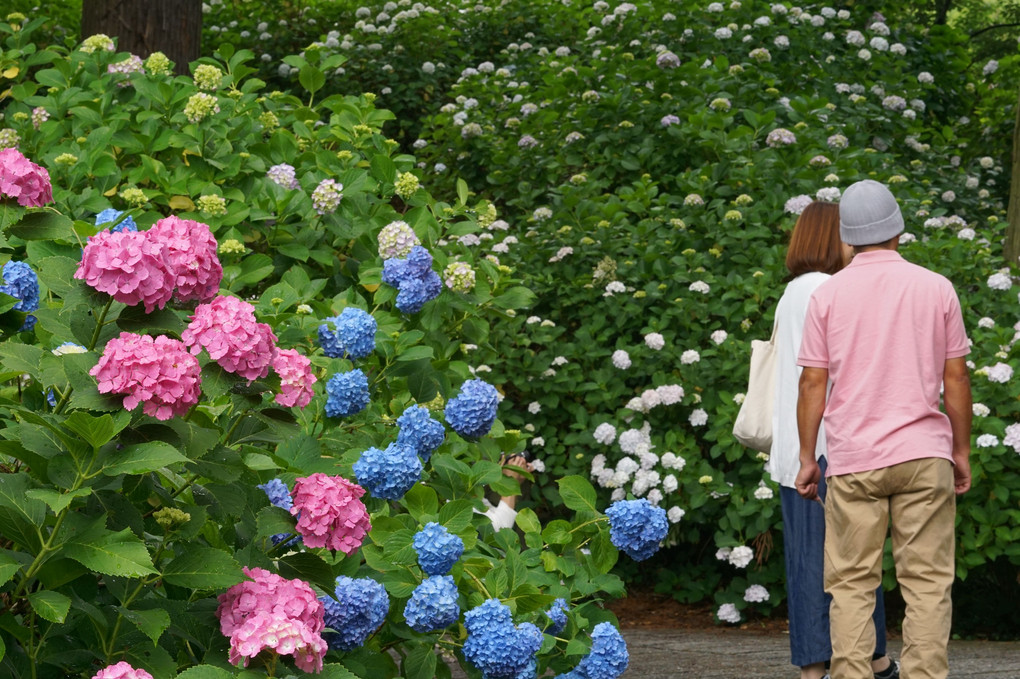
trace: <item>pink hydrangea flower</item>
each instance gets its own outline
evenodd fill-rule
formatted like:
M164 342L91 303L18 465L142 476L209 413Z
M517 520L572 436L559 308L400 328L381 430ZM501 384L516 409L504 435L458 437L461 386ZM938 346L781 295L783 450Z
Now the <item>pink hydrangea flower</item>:
M279 350L273 361L272 367L281 378L281 393L276 395L275 400L278 404L287 407L295 406L303 408L310 402L314 395L312 385L316 384L317 379L310 369L310 360L293 349Z
M234 297L219 296L209 303L199 305L182 335L182 339L196 356L203 347L223 369L252 381L266 376L277 352L276 337L267 323L257 323L253 305Z
M310 586L303 581L287 579L263 569L246 567L242 570L251 580L236 584L218 597L217 615L220 621L221 631L224 636L231 637L250 618L259 614L265 614L275 618L289 619L299 622L315 634L319 634L324 627L324 607Z
M22 207L39 207L53 201L51 181L47 170L30 161L15 148L7 148L0 151L0 197L5 197L15 198Z
M217 256L217 243L208 226L200 222L170 216L159 220L145 235L150 241L161 246L176 277L176 299L183 301L195 300L206 303L216 296L224 272Z
M326 547L349 555L359 548L371 527L369 516L361 498L365 491L362 487L340 476L331 476L321 473L315 473L308 477L296 479L293 493L293 505L290 511L292 515L298 515L297 531L302 535L305 544L310 547Z
M280 655L293 655L296 666L304 671L317 673L322 670L324 655L328 646L319 633L312 632L305 624L296 620L263 612L259 612L245 620L230 636L229 662L246 667L249 659L256 656L265 649L269 649Z
M139 403L143 403L143 413L165 421L174 416L186 414L191 407L198 403L200 392L200 366L182 342L162 335L155 338L126 332L108 342L98 363L88 372L97 379L100 393L124 394L124 408L132 411Z
M92 679L153 679L152 675L148 672L142 669L134 668L124 660L113 665L108 666L95 674Z
M125 231L117 233L103 231L89 238L74 278L83 280L92 288L111 295L117 301L131 306L143 303L148 314L156 307L163 308L173 295L175 277L161 248L149 240L144 233Z

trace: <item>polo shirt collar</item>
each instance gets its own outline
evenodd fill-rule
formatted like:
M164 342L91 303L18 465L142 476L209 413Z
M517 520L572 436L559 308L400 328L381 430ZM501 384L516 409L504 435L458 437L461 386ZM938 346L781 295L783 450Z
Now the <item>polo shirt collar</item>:
M855 254L848 266L857 266L869 264L904 261L902 256L896 251L892 250L874 250Z

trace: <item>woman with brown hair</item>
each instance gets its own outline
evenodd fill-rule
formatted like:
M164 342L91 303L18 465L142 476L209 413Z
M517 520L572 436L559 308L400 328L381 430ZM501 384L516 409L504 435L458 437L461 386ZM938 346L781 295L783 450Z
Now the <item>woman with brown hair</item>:
M801 679L821 679L828 676L825 668L831 655L829 628L829 605L831 598L823 589L824 510L822 504L805 500L795 491L795 481L799 468L799 436L796 416L800 368L797 361L808 303L815 289L849 262L853 250L839 239L839 204L815 201L808 205L800 215L793 230L785 262L789 273L788 283L776 309L776 385L773 421L773 441L766 469L780 486L792 664L801 667ZM874 617L877 642L872 664L877 679L891 679L899 676L898 665L885 655L886 639L884 600L879 586ZM820 430L816 454L824 475L826 449L824 435ZM819 483L819 497L824 500L824 480Z

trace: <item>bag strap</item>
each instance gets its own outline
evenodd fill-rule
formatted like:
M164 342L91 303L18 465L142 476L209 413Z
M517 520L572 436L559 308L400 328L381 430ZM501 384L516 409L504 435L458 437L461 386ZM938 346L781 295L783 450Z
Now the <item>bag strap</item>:
M775 341L778 327L778 314L774 320L772 331L769 341L770 345L775 345Z

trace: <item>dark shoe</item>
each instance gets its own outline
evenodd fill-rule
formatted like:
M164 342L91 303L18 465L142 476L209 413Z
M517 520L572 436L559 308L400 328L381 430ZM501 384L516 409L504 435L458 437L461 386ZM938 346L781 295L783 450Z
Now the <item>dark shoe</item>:
M875 679L898 679L900 676L900 666L899 661L891 660L891 664L886 670L881 673L875 673Z

